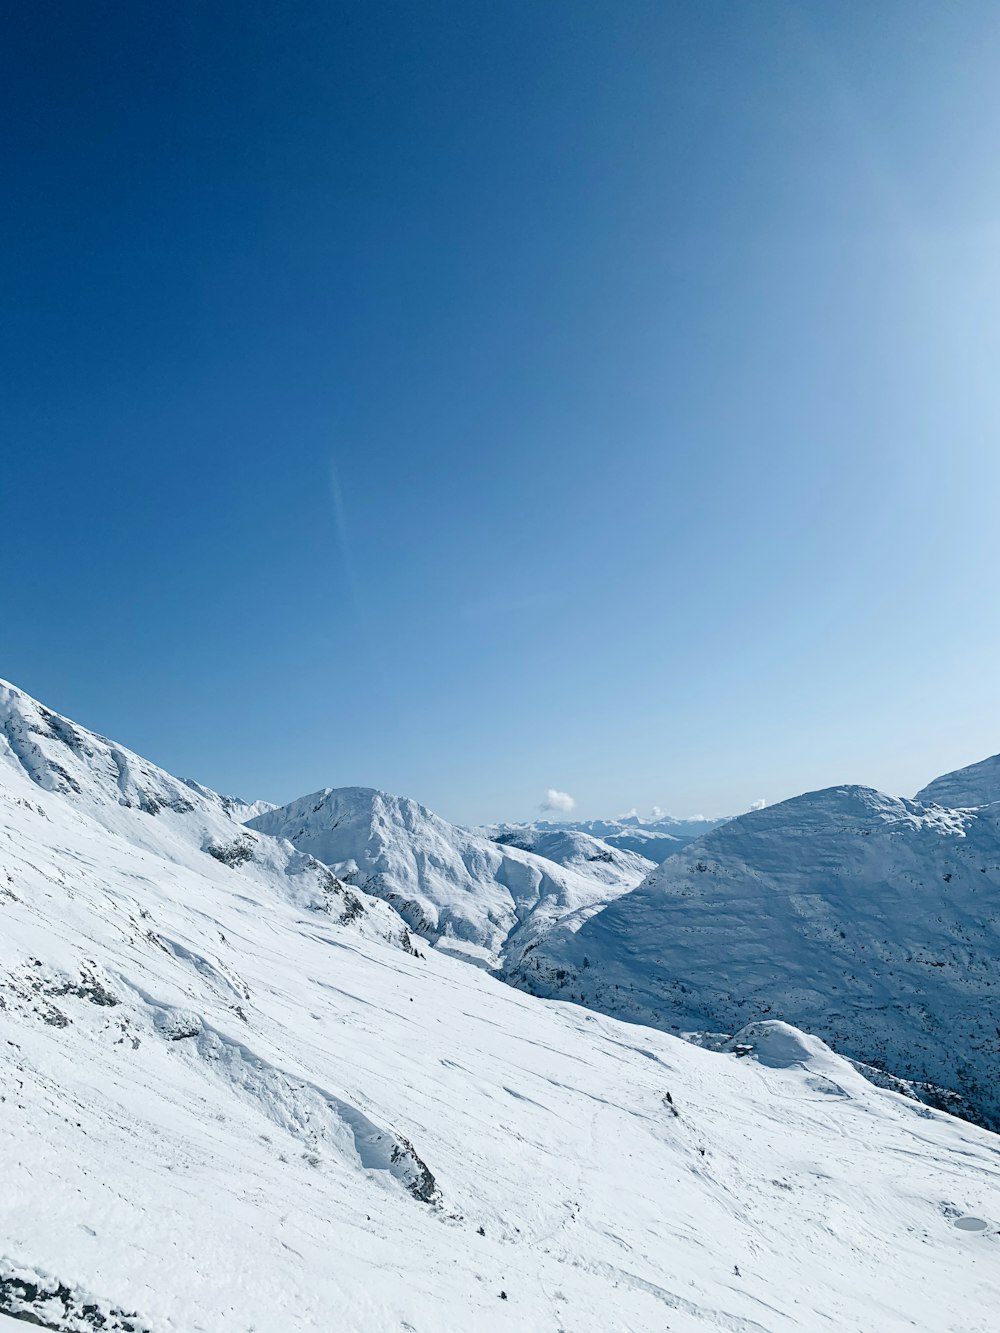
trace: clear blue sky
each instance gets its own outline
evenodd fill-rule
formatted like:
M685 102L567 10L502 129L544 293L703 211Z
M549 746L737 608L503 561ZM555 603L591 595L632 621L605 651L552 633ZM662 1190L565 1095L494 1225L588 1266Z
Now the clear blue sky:
M1000 9L994 0L671 4L667 0L104 4L41 1L9 11L4 31L3 390L0 400L1 673L55 707L178 772L222 789L282 801L323 785L368 784L412 794L457 821L529 817L550 785L571 792L584 816L658 804L679 813L727 811L847 779L910 792L939 771L1000 750L996 576L1000 546Z

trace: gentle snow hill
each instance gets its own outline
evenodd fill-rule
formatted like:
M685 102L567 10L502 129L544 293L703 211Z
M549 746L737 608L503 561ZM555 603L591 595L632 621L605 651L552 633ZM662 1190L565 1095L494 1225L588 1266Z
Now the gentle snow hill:
M257 860L226 864L201 851L189 830L216 817L207 804L188 811L114 804L108 751L80 727L61 740L63 721L15 699L17 758L0 762L0 1161L0 1323L111 1333L465 1333L469 1328L527 1333L817 1333L994 1333L1000 1298L1000 1139L867 1083L819 1041L776 1022L748 1027L724 1055L568 1005L537 1000L434 950L420 957L309 905ZM124 795L169 796L173 780L131 757Z
M594 875L592 867L584 874L578 866L566 867L519 848L503 846L479 834L452 825L413 800L366 788L325 789L249 821L246 827L284 839L328 865L338 878L390 903L411 928L440 948L488 966L516 957L556 920L570 916L579 921L636 883L641 874Z
M785 1020L821 1036L840 1052L903 1078L958 1094L954 1109L987 1126L1000 1127L1000 804L965 813L887 796L865 787L849 786L811 793L730 821L663 863L642 886L620 898L577 928L557 926L511 971L507 979L537 994L564 996L622 1017L676 1030L732 1030L764 1017Z
M938 777L917 793L915 800L927 804L936 804L949 808L969 808L987 805L1000 800L1000 755L995 755L979 762Z

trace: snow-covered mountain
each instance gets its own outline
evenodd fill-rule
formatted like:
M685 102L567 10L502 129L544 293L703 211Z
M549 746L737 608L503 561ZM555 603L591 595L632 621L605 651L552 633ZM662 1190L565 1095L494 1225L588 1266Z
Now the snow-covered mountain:
M214 855L243 837L220 803L6 688L0 749L0 1161L0 1326L31 1324L72 1333L297 1333L497 1330L659 1333L813 1333L822 1327L850 1333L992 1333L1000 1297L1000 1141L985 1131L871 1085L818 1041L780 1023L755 1024L718 1053L575 1007L538 1000L435 950L406 951L391 908L349 888L363 912L324 912L323 868L257 830L249 857Z
M262 837L242 826L237 803L202 786L179 780L122 746L51 711L9 683L0 681L0 778L29 779L34 788L58 794L86 825L95 823L139 850L205 876L220 875L223 883L231 883L231 871L238 867L242 878L303 908L315 908L355 921L358 929L408 944L410 936L404 922L380 901L365 901L314 858L274 839Z
M969 808L987 805L1000 800L1000 755L995 755L982 761L938 777L917 793L915 800L927 804L936 804L950 808Z
M539 820L526 825L502 825L497 828L532 830L542 833L561 831L581 833L596 838L617 849L633 852L658 864L688 843L704 835L725 821L720 818L695 817L686 819L665 815L658 815L645 818L634 813L610 820L593 820L560 822Z
M817 1034L842 1053L907 1078L959 1094L955 1108L992 1127L1000 1127L1000 804L962 812L883 795L869 788L849 786L811 793L730 821L667 860L641 885L580 925L556 926L514 970L511 979L536 993L566 996L621 1017L674 1029L732 1030L762 1018L784 1019Z
M413 800L364 787L323 790L250 820L247 828L285 839L329 866L338 878L390 903L412 929L443 949L490 966L521 951L556 921L570 915L577 921L642 880L647 867L613 852L611 861L581 861L564 865L518 846L508 846L450 824Z
M277 804L260 799L249 801L235 795L220 795L191 779L185 779L185 784L193 790L211 800L216 800L220 802L228 815L237 822L241 823L277 808Z
M645 879L657 863L632 851L616 847L589 834L575 830L524 825L496 825L488 830L491 840L501 845L526 850L613 888L624 890L635 887Z

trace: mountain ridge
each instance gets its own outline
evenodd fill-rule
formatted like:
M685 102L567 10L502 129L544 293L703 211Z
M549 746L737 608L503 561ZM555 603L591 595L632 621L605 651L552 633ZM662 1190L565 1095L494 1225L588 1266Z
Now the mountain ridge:
M509 950L522 949L553 920L569 914L587 914L643 879L646 864L629 857L616 878L600 873L584 873L579 865L566 867L530 851L497 843L476 833L452 825L412 799L369 788L325 788L248 821L248 828L280 837L329 866L338 877L389 903L416 932L441 947L495 967Z
M35 1323L66 1333L100 1326L123 1333L327 1333L334 1327L389 1333L402 1329L562 1330L629 1328L638 1333L811 1333L822 1326L860 1333L959 1328L987 1333L1000 1297L993 1255L1000 1238L995 1136L868 1083L818 1039L776 1021L750 1025L718 1052L571 1005L536 999L436 950L409 950L290 891L285 881L302 853L259 832L253 857L223 861L204 850L204 833L240 827L209 799L189 790L190 810L154 803L177 789L167 773L128 761L136 786L120 790L108 751L80 727L69 735L20 696L15 702L18 754L0 738L0 1057L3 1067L0 1323ZM348 886L368 914L392 910Z

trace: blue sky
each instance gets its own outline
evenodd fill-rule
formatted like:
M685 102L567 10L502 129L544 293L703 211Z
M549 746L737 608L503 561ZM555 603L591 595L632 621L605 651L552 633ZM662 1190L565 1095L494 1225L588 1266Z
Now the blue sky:
M847 779L910 792L941 770L1000 750L998 569L1000 282L1000 11L994 3L625 2L36 5L9 16L2 60L7 188L0 223L5 302L0 543L3 558L0 675L172 770L222 789L283 801L323 785L368 784L413 795L457 821L530 817L549 786L572 793L583 816L659 805L679 813L730 811Z

